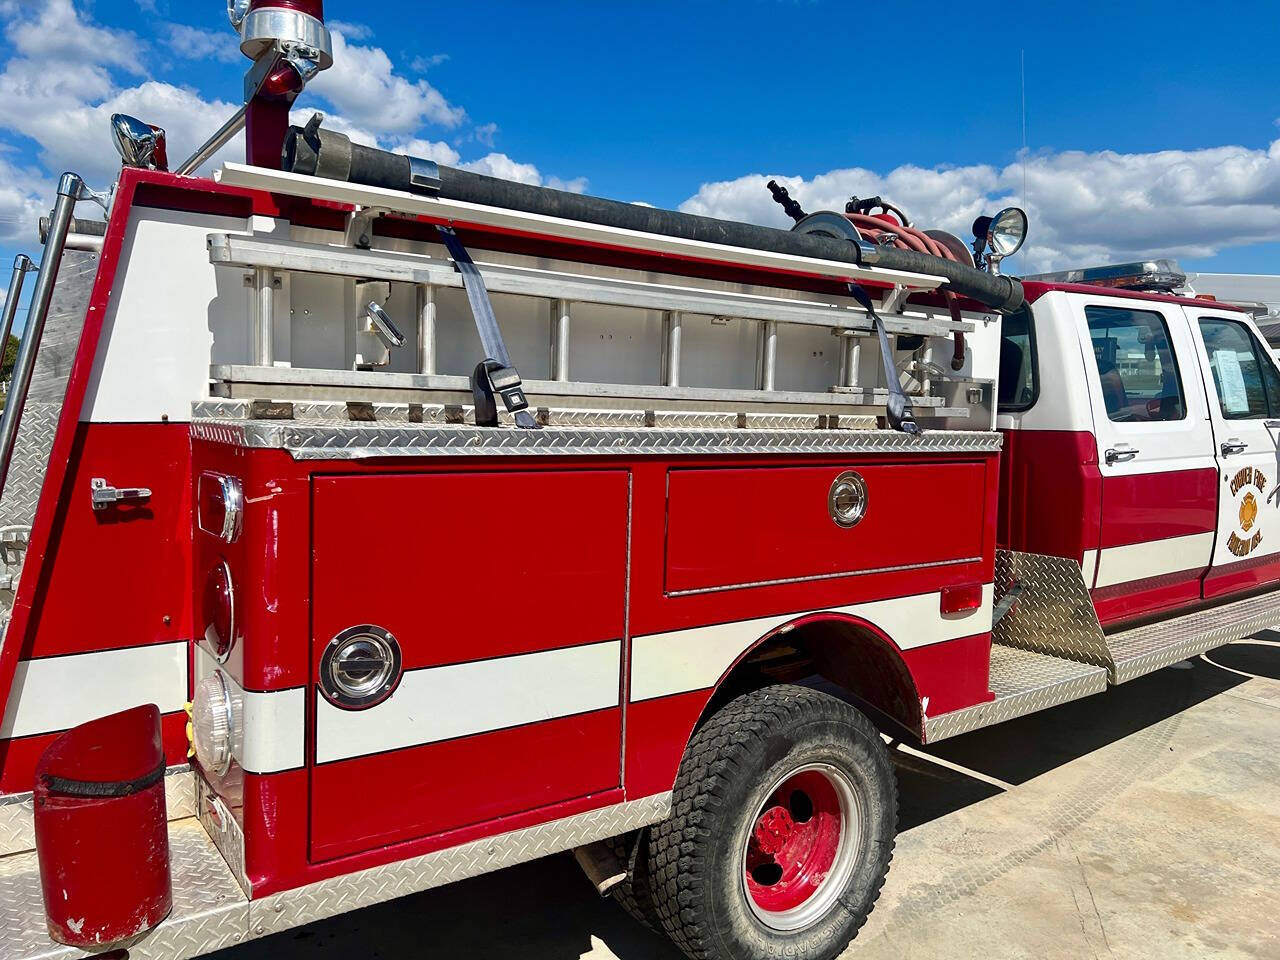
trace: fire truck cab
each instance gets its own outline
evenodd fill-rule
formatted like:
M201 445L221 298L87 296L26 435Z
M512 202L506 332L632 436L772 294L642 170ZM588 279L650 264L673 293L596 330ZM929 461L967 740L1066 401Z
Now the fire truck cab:
M0 950L6 957L188 957L550 853L573 850L596 886L694 958L835 957L859 931L885 882L896 834L896 783L886 739L929 743L1093 694L1259 629L1280 614L1277 486L1280 373L1248 316L1218 304L1115 284L1115 277L1016 279L998 271L1026 234L1026 215L1013 207L975 224L974 252L878 197L811 214L773 183L794 230L727 222L516 184L354 144L316 118L289 128L289 104L331 57L319 0L250 0L231 9L250 67L246 108L171 171L161 129L126 116L112 119L124 164L104 221L73 216L88 187L71 172L59 183L0 433L0 542L6 606L0 657ZM243 125L249 160L195 173ZM7 332L33 261L19 257L1 319Z

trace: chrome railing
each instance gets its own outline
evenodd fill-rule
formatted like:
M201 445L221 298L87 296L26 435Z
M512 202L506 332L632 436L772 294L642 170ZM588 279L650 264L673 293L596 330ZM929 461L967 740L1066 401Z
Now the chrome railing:
M43 258L39 269L26 324L16 360L0 427L0 496L2 496L9 471L20 422L34 371L37 354L47 318L76 203L89 197L84 180L74 173L65 173L60 179L57 198L52 214ZM21 256L15 260L14 275L0 320L5 336L0 344L6 343L17 308L23 275L33 267L29 258Z

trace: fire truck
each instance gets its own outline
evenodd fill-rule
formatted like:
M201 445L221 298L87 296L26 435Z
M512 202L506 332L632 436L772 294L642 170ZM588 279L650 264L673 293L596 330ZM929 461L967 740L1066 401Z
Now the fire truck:
M333 61L320 0L232 0L230 12L248 61L244 107L187 160L171 166L163 129L126 115L111 119L123 166L112 189L97 194L73 172L61 177L38 262L18 256L0 320L7 338L26 283L31 304L0 428L0 553L5 601L0 683L0 951L6 957L188 957L552 853L573 851L595 884L693 958L834 958L864 924L888 875L896 828L896 784L887 740L928 744L1103 691L1259 629L1278 618L1280 371L1245 312L1161 291L1161 265L1108 275L1018 280L999 271L1029 229L1015 207L978 220L973 243L917 226L888 199L852 198L844 211L812 211L773 183L793 230L729 222L512 183L353 143L315 116L291 127L290 107L309 79ZM243 128L248 161L196 172Z

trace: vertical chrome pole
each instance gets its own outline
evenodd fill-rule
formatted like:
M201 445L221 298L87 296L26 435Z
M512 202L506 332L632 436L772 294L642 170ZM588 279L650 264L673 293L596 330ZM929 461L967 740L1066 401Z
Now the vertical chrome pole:
M768 391L775 390L775 384L777 353L777 321L763 321L761 331L761 338L758 389Z
M33 373L38 349L48 314L75 206L85 187L81 178L73 173L63 173L47 236L44 254L33 293L28 319L16 360L10 390L0 424L0 497L4 490L19 425Z
M274 272L270 268L258 267L255 271L256 319L254 354L254 364L260 366L272 366L274 361Z
M419 324L418 331L418 369L421 374L435 374L437 361L436 356L436 321L437 317L436 286L429 284L422 284L417 287L417 300Z
M30 258L24 254L20 254L15 257L12 276L6 295L2 313L0 313L0 357L6 348L12 328L25 279L25 274L34 268Z
M669 311L664 316L664 336L662 362L662 374L664 385L677 388L680 384L680 360L682 317L681 313L677 311Z
M860 338L846 333L842 338L841 370L842 374L842 386L849 387L858 387L860 356Z
M551 380L565 383L569 378L569 347L571 316L571 305L569 300L560 299L553 301L551 357Z

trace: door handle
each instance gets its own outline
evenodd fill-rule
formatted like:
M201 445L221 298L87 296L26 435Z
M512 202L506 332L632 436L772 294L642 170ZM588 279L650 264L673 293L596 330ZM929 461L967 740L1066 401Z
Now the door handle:
M1113 464L1119 462L1127 462L1133 459L1140 452L1138 448L1125 444L1119 444L1113 448L1108 448L1105 452L1105 460L1107 464Z
M1229 438L1220 444L1221 455L1225 457L1244 452L1248 449L1248 444L1236 438Z
M148 488L119 488L112 486L103 478L91 478L91 505L94 510L104 510L116 504L130 502L147 501L152 495L152 491Z

